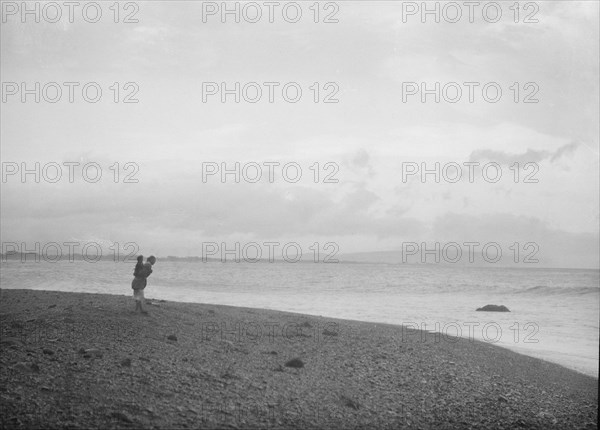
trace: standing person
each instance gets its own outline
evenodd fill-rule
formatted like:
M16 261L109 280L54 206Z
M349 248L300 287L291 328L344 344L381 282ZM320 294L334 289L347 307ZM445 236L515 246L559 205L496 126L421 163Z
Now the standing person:
M152 266L156 263L156 258L153 256L148 257L147 262L143 264L140 263L143 261L143 256L138 256L138 262L134 270L134 278L132 282L132 288L134 291L134 297L136 304L135 313L139 309L141 313L146 314L145 305L144 290L147 284L147 278L152 272Z

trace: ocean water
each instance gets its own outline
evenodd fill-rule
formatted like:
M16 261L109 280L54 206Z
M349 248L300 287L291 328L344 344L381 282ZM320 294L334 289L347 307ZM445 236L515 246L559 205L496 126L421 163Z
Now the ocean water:
M439 342L452 341L446 334L482 340L528 355L554 362L598 378L600 279L598 270L489 268L376 264L245 263L195 262L158 262L148 282L146 297L188 302L195 302L272 309L333 317L410 326L440 333ZM132 295L130 286L134 262L33 262L7 261L1 263L0 284L2 288L16 288ZM487 304L502 304L511 309L510 313L475 312L476 308ZM400 327L397 336L403 336Z

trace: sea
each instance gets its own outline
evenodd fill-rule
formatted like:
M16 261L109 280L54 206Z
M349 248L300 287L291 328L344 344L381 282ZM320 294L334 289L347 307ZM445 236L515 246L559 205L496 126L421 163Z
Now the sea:
M451 341L456 336L487 342L527 355L553 362L597 378L599 363L600 272L596 270L564 269L466 267L372 263L335 263L241 262L159 261L148 281L146 297L175 301L205 303L279 310L305 314L398 325L399 335L406 335L399 326L423 329L439 334L438 341ZM7 260L0 264L0 287L5 288L132 295L131 284L134 262L99 261L95 263L84 261L31 261ZM477 308L488 304L505 305L511 312L476 312Z

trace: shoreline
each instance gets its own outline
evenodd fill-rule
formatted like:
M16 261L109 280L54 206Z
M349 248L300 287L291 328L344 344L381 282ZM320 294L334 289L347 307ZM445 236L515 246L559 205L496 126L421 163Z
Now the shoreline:
M584 361L564 360L560 358L560 354L544 354L534 349L518 347L502 342L487 342L480 337L472 336L469 331L469 336L458 336L441 331L431 330L420 328L418 332L422 331L432 334L436 334L441 337L448 340L443 341L452 341L451 339L461 338L473 342L480 342L500 347L525 356L535 358L561 366L579 373L585 375L598 379L599 375L597 369L598 361L596 358L594 367L590 367L589 363L591 359L587 357L581 357ZM365 319L361 320L350 319L343 316L333 316L291 311L282 309L259 307L244 307L233 304L226 305L221 303L190 301L180 301L176 298L167 300L176 303L182 303L199 304L221 306L228 306L233 308L250 309L261 311L283 312L300 316L329 318L334 320L383 325L394 327L399 331L408 325L394 322L378 321ZM129 297L129 294L116 293L74 292L85 294L105 294L122 297ZM61 290L54 290L36 289L35 291L63 291ZM160 292L155 292L155 294L160 294Z
M313 428L424 427L563 428L597 426L598 379L562 366L481 341L455 338L451 341L436 342L432 333L386 323L371 323L263 309L153 300L147 317L133 312L133 299L129 296L35 290L0 290L0 320L2 324L0 384L3 428L45 427L172 428L194 427L207 428Z

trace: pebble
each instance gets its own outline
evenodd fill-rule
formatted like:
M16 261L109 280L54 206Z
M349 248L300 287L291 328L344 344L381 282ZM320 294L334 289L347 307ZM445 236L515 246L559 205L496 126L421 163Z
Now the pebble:
M103 356L102 352L99 349L93 348L89 349L85 349L84 352L84 357L89 358L89 357L93 357L102 358Z
M304 367L304 364L302 360L298 358L294 358L286 362L285 365L287 367L300 368Z
M126 413L122 412L112 412L110 415L111 417L128 423L132 423L133 422L132 420Z
M13 369L21 371L38 373L40 370L39 366L36 363L20 362L13 366Z
M18 345L18 343L20 343L18 339L14 338L5 338L0 341L0 345L5 346L9 346Z

